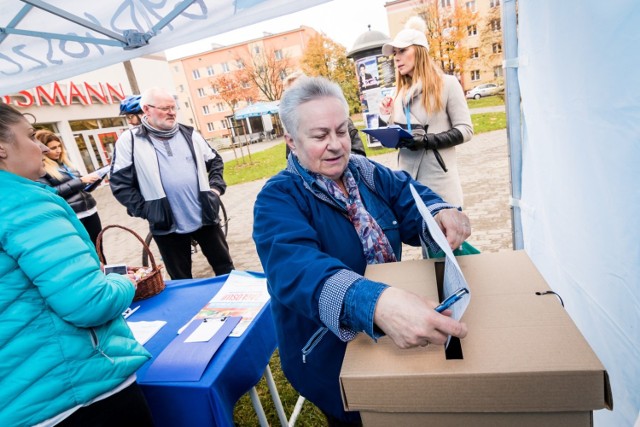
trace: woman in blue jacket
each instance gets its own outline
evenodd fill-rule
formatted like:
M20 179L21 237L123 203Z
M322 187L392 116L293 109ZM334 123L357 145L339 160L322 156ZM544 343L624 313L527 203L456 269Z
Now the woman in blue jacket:
M126 277L115 274L104 275L89 235L69 205L50 188L35 181L44 174L42 155L48 149L35 139L33 129L20 113L6 104L0 105L0 244L0 426L64 425L153 425L148 408L135 379L135 372L151 355L134 339L121 314L132 302L136 285Z
M255 204L253 237L267 277L283 370L292 385L324 412L330 425L359 425L359 414L344 412L339 390L339 373L347 342L362 330L374 339L386 334L401 348L445 343L448 335L465 337L466 325L433 310L437 303L408 292L366 279L362 276L368 264L400 261L402 242L418 247L421 238L429 244L433 244L411 194L410 183L416 188L445 234L452 248L458 248L471 233L467 216L410 177L406 172L394 171L358 155L350 155L350 140L348 132L348 105L338 85L322 78L305 78L286 91L280 103L280 115L287 132L285 139L291 150L286 169L268 181L258 196Z

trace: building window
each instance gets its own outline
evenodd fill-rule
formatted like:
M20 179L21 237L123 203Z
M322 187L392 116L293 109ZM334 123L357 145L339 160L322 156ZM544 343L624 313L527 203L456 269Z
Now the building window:
M184 103L186 108L189 108L189 104L190 103L186 102Z
M471 73L471 81L476 81L480 80L480 71L478 70L472 70Z
M226 63L222 63L221 66L224 73L226 73L230 71L229 68L228 64L225 62Z
M283 54L281 49L277 49L279 50L275 50L274 55L276 60L282 60L283 58Z
M494 73L494 77L502 77L503 75L503 70L502 66L495 66L493 69Z
M224 120L221 121L222 127L223 129L227 129L228 127L227 122Z
M284 81L287 76L287 74L285 70L281 70L279 73L279 76L280 80Z
M253 49L255 54L260 54L261 51L259 46L254 46L254 48Z
M204 88L198 88L197 91L199 97L201 98L206 96L206 94Z
M207 75L209 76L213 76L215 73L214 69L212 65L208 65L210 66L207 66Z
M218 109L219 112L224 111L224 104L220 102L216 104L217 109Z
M476 10L476 0L466 1L465 5L468 11L475 12Z
M492 46L493 53L501 53L502 51L501 43L493 43Z
M200 79L200 75L199 70L195 69L197 70L193 70L192 73L194 80L196 80Z
M209 132L213 132L215 130L214 123L212 122L208 122L207 124L207 128Z
M478 48L470 48L470 58L474 59L479 57L479 53Z
M451 0L441 0L440 3L441 3L441 7L450 7L451 5Z
M491 20L490 25L492 31L499 31L501 30L501 26L500 21L499 19L493 19L495 20Z
M245 67L245 65L242 59L238 59L236 62L236 67L239 69L244 69Z
M467 27L468 32L468 36L473 36L477 35L477 27L475 24Z
M492 8L496 7L500 5L500 0L490 0L490 7Z
M206 105L202 107L203 114L206 115L210 114L209 106L207 105Z
M183 85L180 85L178 86L179 92L184 92L184 87Z
M217 88L218 87L213 86L211 87L212 91L212 94L215 95L219 94L219 92Z
M250 83L246 81L242 81L241 86L246 89L250 87Z

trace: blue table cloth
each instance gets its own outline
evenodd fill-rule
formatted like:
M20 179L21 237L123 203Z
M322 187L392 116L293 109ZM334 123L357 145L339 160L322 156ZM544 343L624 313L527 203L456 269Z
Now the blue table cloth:
M163 382L145 383L145 374L154 359L177 335L177 331L189 321L221 288L228 276L224 275L216 278L168 281L165 290L158 295L143 301L134 302L131 307L141 307L126 320L131 321L150 321L163 320L168 323L144 345L154 357L137 371L138 381L148 401L156 426L191 426L195 425L218 426L233 426L233 408L238 399L258 383L276 347L276 339L270 307L268 302L241 337L228 337L215 354L199 382ZM251 273L263 278L260 273Z

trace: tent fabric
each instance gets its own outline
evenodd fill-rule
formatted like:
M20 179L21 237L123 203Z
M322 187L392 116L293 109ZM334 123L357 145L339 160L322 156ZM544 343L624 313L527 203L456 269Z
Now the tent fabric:
M330 0L125 0L103 1L59 0L0 0L0 76L0 95L8 95L40 85L71 77L116 63L161 51L317 5Z
M235 113L234 117L239 120L251 117L256 117L268 114L276 114L279 110L278 106L280 101L273 101L271 102L261 102L254 104L250 105L239 110Z
M636 71L640 68L640 30L640 3L635 0L620 0L612 3L599 0L519 0L518 35L519 80L523 123L523 157L521 210L525 249L552 288L562 296L567 310L608 371L612 386L614 411L602 410L594 412L594 426L632 426L639 421L640 399L640 187L638 183L640 158L640 85Z

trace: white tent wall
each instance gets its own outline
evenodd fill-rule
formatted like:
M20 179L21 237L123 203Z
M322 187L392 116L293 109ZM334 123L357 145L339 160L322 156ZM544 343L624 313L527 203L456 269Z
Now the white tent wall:
M614 411L601 410L594 414L595 426L632 426L638 419L640 404L640 80L640 2L633 0L604 1L600 0L519 0L518 5L518 77L522 100L522 226L525 249L554 291L562 296L567 310L595 351L610 375L614 401Z
M0 76L0 95L5 95L46 83L70 77L119 62L154 53L314 6L329 0L195 0L186 9L174 16L182 5L186 5L185 0L149 1L116 0L108 1L48 0L40 3L74 17L76 23L81 19L85 25L80 25L60 16L26 4L26 0L0 0ZM148 45L128 50L113 35L122 38L127 30L135 30L149 37ZM61 40L53 34L78 38L80 40ZM165 18L171 18L166 26L156 30L155 26L165 23ZM100 27L100 31L91 27ZM91 40L100 39L99 43Z

